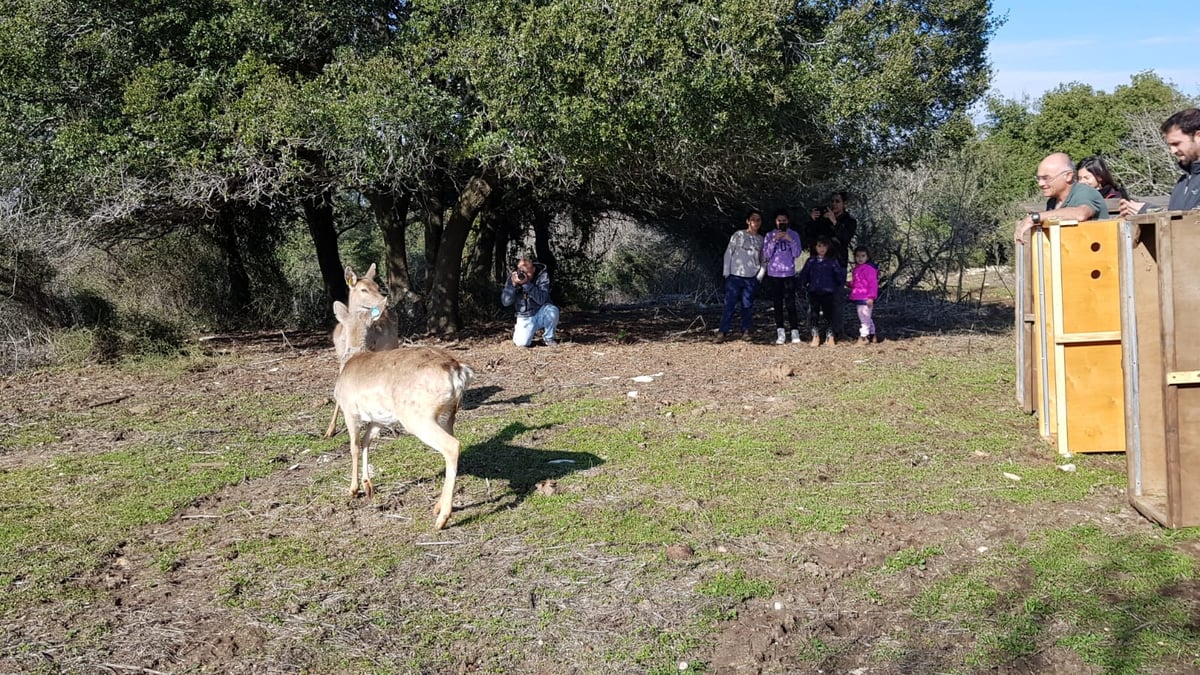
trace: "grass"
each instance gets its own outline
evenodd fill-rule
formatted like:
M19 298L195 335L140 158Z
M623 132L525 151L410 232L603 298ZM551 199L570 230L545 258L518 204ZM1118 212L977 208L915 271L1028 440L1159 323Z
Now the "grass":
M705 672L715 634L769 597L803 594L807 581L799 566L819 540L849 549L869 543L873 519L909 522L964 513L1053 508L1124 486L1124 474L1099 458L1078 457L1076 473L1059 472L1049 460L1013 450L1038 444L1034 422L1011 406L1010 353L982 350L923 360L916 367L869 360L823 385L821 406L800 405L772 418L730 415L692 403L672 403L669 416L640 414L637 402L584 390L541 395L500 415L481 409L459 419L461 508L445 533L431 533L429 505L441 483L442 459L410 436L389 439L372 455L380 506L346 505L346 458L316 465L310 482L282 499L292 518L272 526L239 516L248 505L222 502L223 521L197 521L166 542L147 537L149 529L204 498L278 473L299 457L314 458L342 447L345 441L317 439L301 393L183 394L152 414L100 409L33 416L16 428L0 427L0 445L29 459L0 473L0 620L8 626L44 608L106 603L104 586L91 582L118 554L147 560L149 583L167 583L199 558L211 558L212 613L276 636L243 658L270 661L279 642L307 672L432 672L575 668L581 671ZM943 532L886 552L872 568L850 566L821 581L868 613L898 618L852 640L819 631L795 640L791 654L797 664L832 666L852 648L894 668L931 643L946 645L936 670L959 672L1006 666L1054 647L1108 672L1142 672L1161 663L1200 667L1194 622L1197 563L1179 547L1200 538L1196 530L1130 535L1084 526L1040 529L977 554L963 555L961 533ZM129 434L105 452L62 451L63 429ZM102 652L112 634L103 630L72 635L72 646L84 655ZM37 651L10 638L0 643L0 665ZM813 382L799 377L778 398L803 402ZM664 546L692 544L696 554L681 562L666 558ZM144 377L185 378L197 367L178 364ZM322 514L348 514L345 527L322 526ZM946 626L964 631L946 642Z
M1195 603L1172 593L1173 587L1193 587L1198 570L1195 558L1172 550L1165 542L1107 535L1095 527L1084 526L1061 530L1046 530L1027 546L1011 546L976 566L941 579L914 599L913 606L919 617L931 622L955 617L978 636L968 663L990 669L1055 645L1073 650L1081 660L1110 672L1138 672L1169 657L1194 665L1200 664L1200 632L1190 617ZM1195 537L1194 531L1166 534L1167 540ZM1011 586L999 581L1009 579L1021 581Z

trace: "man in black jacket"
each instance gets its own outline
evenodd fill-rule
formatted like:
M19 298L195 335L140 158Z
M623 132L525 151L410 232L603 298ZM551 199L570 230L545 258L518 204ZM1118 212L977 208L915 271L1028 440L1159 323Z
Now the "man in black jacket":
M830 203L823 215L832 233L829 255L836 259L843 271L843 285L834 295L832 323L832 330L840 337L845 334L844 315L847 293L844 276L848 264L850 247L857 230L857 221L846 210L848 199L848 192L838 191L831 194Z
M548 346L556 346L555 332L559 319L559 309L550 302L550 280L545 264L536 264L528 257L523 257L518 260L516 268L507 280L501 296L502 303L505 307L516 306L516 320L512 341L519 347L530 347L536 330L543 330L543 343Z
M1186 211L1200 208L1200 109L1190 108L1175 113L1163 122L1160 129L1171 153L1178 161L1179 166L1184 172L1177 182L1169 201L1168 210ZM1146 203L1123 199L1120 202L1120 213L1123 218L1139 213L1146 213L1147 207Z

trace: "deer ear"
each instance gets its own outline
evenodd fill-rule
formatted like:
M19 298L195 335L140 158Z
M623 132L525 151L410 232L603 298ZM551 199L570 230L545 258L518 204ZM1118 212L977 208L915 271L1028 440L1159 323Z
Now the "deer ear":
M364 273L363 278L369 281L373 280L376 273L376 264L372 263L366 272Z
M333 309L335 316L340 323L349 321L350 317L349 310L346 304L336 300L333 304Z
M349 265L347 265L344 270L344 274L345 280L348 286L353 286L357 281L357 276Z

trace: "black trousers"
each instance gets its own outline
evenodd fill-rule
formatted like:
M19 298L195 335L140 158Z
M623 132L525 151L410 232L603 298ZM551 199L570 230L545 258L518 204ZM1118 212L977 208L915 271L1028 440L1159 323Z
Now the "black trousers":
M767 276L765 279L768 291L772 299L776 328L784 328L784 310L786 305L788 321L792 329L798 329L798 317L796 303L795 278L791 276L787 277L773 277Z
M809 311L808 320L812 333L816 335L823 329L828 332L837 330L835 323L834 325L836 301L835 294L810 292L808 296Z

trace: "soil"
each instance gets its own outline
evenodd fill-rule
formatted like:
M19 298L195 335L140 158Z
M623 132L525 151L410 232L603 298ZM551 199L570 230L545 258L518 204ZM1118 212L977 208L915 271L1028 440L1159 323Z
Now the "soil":
M199 538L201 543L179 566L165 570L132 542L109 553L107 566L86 583L102 588L112 605L84 607L67 614L49 606L6 621L0 672L40 669L80 672L296 672L315 662L312 643L294 639L294 627L249 620L222 603L213 587L240 541L273 536L280 531L343 532L352 537L387 537L405 501L436 493L437 475L383 494L378 508L338 508L296 500L323 467L310 459L282 456L270 476L222 489L135 537L163 545ZM701 656L713 673L837 672L842 673L933 672L957 669L956 649L965 637L952 625L921 637L922 650L907 644L902 659L882 663L871 660L872 646L893 624L911 619L867 602L845 585L849 575L878 566L896 551L937 541L945 549L930 569L911 569L894 580L900 592L976 556L978 547L1023 541L1034 530L1091 523L1113 533L1150 532L1154 527L1127 506L1121 491L1111 488L1077 503L993 512L977 511L922 517L885 514L838 534L805 533L802 540L772 542L772 548L745 553L746 574L771 581L779 591L770 601L750 600L738 606L736 618L721 623L714 644ZM900 330L887 330L877 345L775 346L765 330L755 340L713 344L717 308L691 305L622 307L567 315L558 346L520 349L507 342L507 323L482 325L445 346L474 366L476 377L460 419L481 408L493 416L537 396L572 396L585 387L598 397L627 396L628 376L669 370L678 376L658 381L640 414L660 416L664 407L683 401L715 406L720 393L746 377L745 361L763 364L753 377L760 382L784 378L823 361L834 374L865 354L916 366L929 355L973 349L1010 350L1011 308L987 306L978 311L933 302ZM1 423L19 419L41 401L52 400L65 410L112 406L152 414L156 402L185 393L219 396L231 391L299 391L311 402L292 422L320 434L331 410L328 395L337 370L327 334L278 332L215 337L203 342L210 351L228 356L183 378L154 378L100 366L85 368L72 380L45 373L25 373L0 381L0 399L7 401ZM471 672L482 663L504 663L515 672L595 672L609 668L597 655L555 662L533 650L523 655L492 656L490 644L462 644L458 672ZM98 452L129 442L136 431L97 435L85 429L63 429L61 442L44 445L36 455L0 451L0 470L46 463L52 453ZM597 630L630 631L630 620L620 615L623 597L616 584L606 595L600 590L575 606L579 624ZM477 554L490 556L476 581L487 599L507 608L539 601L506 596L501 572L516 555L511 548L486 542ZM1049 649L1003 669L1007 672L1092 672L1071 651ZM386 633L365 631L352 635L325 634L320 639L365 658L389 645ZM107 631L104 654L72 651L72 635L98 625ZM799 659L798 649L816 637L836 648L825 662ZM668 603L654 609L663 626L682 620L687 609ZM457 505L450 526L461 525L455 537L468 538L470 505ZM778 400L755 410L756 415L782 415L803 402ZM246 514L197 531L198 524L230 507ZM684 563L678 578L663 583L686 587L698 580ZM405 604L414 600L381 589L375 601ZM684 546L666 553L685 562L693 553ZM1047 447L1032 445L1019 451L1047 457ZM1123 456L1100 459L1123 471ZM352 604L335 593L322 602ZM604 551L595 551L596 566L605 565ZM1177 589L1195 599L1196 587ZM737 542L713 542L736 550ZM248 429L262 424L247 418ZM554 490L552 482L535 489Z

